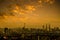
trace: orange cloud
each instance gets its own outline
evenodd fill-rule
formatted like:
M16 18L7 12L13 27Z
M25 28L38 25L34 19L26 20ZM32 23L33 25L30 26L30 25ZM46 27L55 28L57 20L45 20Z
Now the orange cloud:
M31 5L27 5L25 6L27 13L28 11L31 12L36 10L37 9L33 6Z
M42 0L40 0L37 2L41 4L42 2Z
M49 2L51 0L45 0L45 2Z
M48 2L51 4L52 4L55 2L53 1Z
M45 0L45 2L52 4L53 4L55 0Z
M4 15L5 19L4 18L5 22L18 22L16 21L22 22L26 22L28 18L29 17L23 17L11 16L5 16Z

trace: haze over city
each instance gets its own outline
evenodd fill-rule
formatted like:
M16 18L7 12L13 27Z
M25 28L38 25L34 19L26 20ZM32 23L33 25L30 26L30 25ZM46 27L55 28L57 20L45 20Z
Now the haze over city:
M60 25L60 0L0 0L0 27L3 28L5 27L14 28L18 27L17 28L19 27L23 27L24 25L24 23L26 23L26 27L31 28L40 28L40 26L47 24L51 24L53 28L54 27L57 27L55 26L59 27Z

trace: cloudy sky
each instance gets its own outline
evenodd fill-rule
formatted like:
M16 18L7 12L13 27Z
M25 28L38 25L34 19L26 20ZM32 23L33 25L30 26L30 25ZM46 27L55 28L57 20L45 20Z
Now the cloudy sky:
M43 25L48 24L50 24L54 26L60 26L60 0L0 0L0 27L8 27L12 28L17 27L23 27L24 23L26 23L26 25L29 29L30 27L37 28L35 27L36 25L38 29L41 25L45 24Z

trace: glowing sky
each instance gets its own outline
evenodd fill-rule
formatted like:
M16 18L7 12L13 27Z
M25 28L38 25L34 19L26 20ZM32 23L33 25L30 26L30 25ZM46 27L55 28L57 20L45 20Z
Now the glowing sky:
M26 23L27 28L28 27L33 26L33 29L35 25L36 26L40 27L41 24L49 24L57 26L57 25L60 26L60 0L0 0L0 27L12 27L10 28L17 27L23 27L23 23Z

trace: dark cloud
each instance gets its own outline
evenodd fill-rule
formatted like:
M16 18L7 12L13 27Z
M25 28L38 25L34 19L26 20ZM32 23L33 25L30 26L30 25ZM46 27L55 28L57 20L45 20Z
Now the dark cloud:
M37 5L39 0L0 0L0 16L8 15L12 15L13 17L14 13L10 10L13 10L15 6L16 5L17 5L23 9L25 9L25 5L32 5L36 6ZM56 4L59 8L60 0L56 0Z
M10 11L14 9L15 5L17 5L24 9L24 5L26 4L30 4L31 2L30 0L0 0L0 16L9 15L14 15L14 13ZM32 3L33 2L37 0L33 0Z
M55 2L52 4L52 2L46 2L46 0L41 0L41 1L40 0L0 0L0 25L1 27L4 27L5 24L5 28L7 25L8 27L15 27L15 26L17 27L17 26L19 26L19 24L21 24L21 22L25 23L25 22L30 24L27 24L29 26L29 25L34 24L35 25L35 23L39 24L40 25L41 23L44 23L45 24L45 23L54 23L55 24L55 23L57 24L58 23L60 24L60 13L59 12L60 12L60 9L59 8L60 8L60 0L55 0ZM32 9L34 10L32 13L30 11L32 11ZM17 13L17 11L19 12ZM18 8L15 8L18 7ZM18 9L18 10L15 9ZM12 11L15 11L15 12ZM1 23L1 22L3 22ZM17 23L15 24L15 23ZM52 0L51 0L52 1ZM15 13L16 12L16 13ZM16 14L17 13L17 14ZM9 25L9 26L8 25ZM34 26L33 26L34 27Z
M2 3L6 0L0 0L0 3Z

